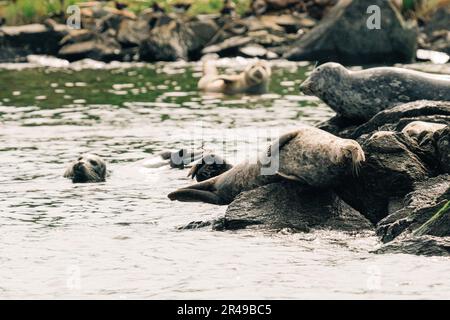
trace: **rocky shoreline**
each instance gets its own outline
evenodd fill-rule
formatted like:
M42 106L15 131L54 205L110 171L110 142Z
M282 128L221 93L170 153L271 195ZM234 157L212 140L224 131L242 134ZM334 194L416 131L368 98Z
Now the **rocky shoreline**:
M450 102L428 101L423 100L409 103L382 112L366 123L358 126L336 126L334 118L319 126L341 137L352 137L360 143L366 155L366 160L362 165L359 177L347 177L340 182L338 187L333 189L306 189L294 182L283 181L270 184L242 193L229 205L224 216L216 221L208 222L193 222L181 228L188 229L210 226L215 230L235 230L250 227L275 231L288 229L293 232L306 232L316 229L327 229L348 232L374 231L383 243L374 253L404 253L422 255L450 256L450 106ZM432 133L428 133L412 139L401 130L412 121L423 121L445 124L444 128Z
M34 54L49 55L73 61L87 58L102 61L158 61L197 60L207 54L216 54L222 57L238 55L266 59L285 58L291 60L332 61L350 64L389 63L409 63L415 59L417 47L449 53L448 26L441 21L449 21L450 11L443 9L436 12L436 17L428 24L419 28L415 20L405 20L394 5L385 0L310 0L310 5L304 8L290 6L267 8L262 14L250 13L243 17L229 14L211 14L192 17L182 14L166 13L149 9L142 12L137 16L129 12L100 6L85 8L81 11L81 29L75 29L50 19L41 24L0 27L0 62L25 62L27 56ZM367 8L371 5L378 5L381 9L381 29L371 29L367 27Z

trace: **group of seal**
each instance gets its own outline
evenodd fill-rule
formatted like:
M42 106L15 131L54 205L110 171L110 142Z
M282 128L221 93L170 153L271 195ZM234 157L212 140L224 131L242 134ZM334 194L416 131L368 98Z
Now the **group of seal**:
M199 90L206 92L211 92L228 94L232 95L233 94L245 93L250 94L262 94L267 92L271 76L271 66L265 61L259 60L255 63L248 66L244 71L239 74L228 75L226 74L219 74L214 60L206 60L203 64L203 75L198 83Z
M437 100L450 101L450 77L394 67L379 67L356 71L352 71L337 63L330 63L321 65L313 70L312 74L301 84L300 89L304 94L317 96L331 108L341 117L361 121L367 121L380 111L405 103L418 100Z
M283 135L274 141L268 150L267 155L273 163L275 160L278 170L265 174L263 169L269 165L265 161L261 161L261 157L253 162L247 161L237 165L224 173L202 182L172 192L167 196L172 200L191 202L205 202L215 204L229 204L239 193L283 179L294 180L306 187L323 188L333 186L343 177L352 173L357 175L360 164L366 159L361 147L356 141L349 139L343 139L317 128L305 126L295 131ZM270 166L275 164L270 162Z

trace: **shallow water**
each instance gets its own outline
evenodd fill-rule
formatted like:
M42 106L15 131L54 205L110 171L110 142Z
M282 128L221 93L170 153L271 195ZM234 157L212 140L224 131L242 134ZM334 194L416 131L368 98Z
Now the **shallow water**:
M254 153L270 139L302 123L315 124L333 115L320 101L299 95L298 85L312 67L280 61L275 64L271 93L260 97L240 96L200 95L195 88L200 69L200 64L172 63L103 66L99 69L61 68L34 68L12 65L0 70L0 242L0 298L327 298L450 298L449 260L445 258L429 258L404 255L375 255L368 252L379 244L373 234L349 234L330 231L318 231L308 234L272 233L256 230L216 232L205 229L181 231L176 228L194 220L208 220L222 215L227 208L205 204L170 202L166 196L170 191L190 183L184 170L145 167L144 163L155 159L159 152L194 145L219 152L234 163ZM94 152L104 157L109 165L110 173L106 183L75 185L61 177L66 165L82 152ZM223 68L240 70L248 62L242 59L222 60Z

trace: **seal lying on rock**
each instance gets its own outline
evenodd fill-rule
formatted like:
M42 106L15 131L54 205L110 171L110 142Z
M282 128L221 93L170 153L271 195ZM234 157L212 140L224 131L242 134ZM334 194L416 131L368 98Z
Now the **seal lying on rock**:
M444 124L437 123L433 123L421 121L413 121L407 125L403 128L402 132L412 138L419 138L424 134L429 134L429 133L433 134L437 131L446 127L446 125Z
M78 160L73 162L66 170L63 177L72 179L72 182L77 183L85 183L104 182L106 174L106 164L103 159L96 155L90 154L84 154L78 158Z
M241 93L256 94L262 94L267 92L271 76L271 67L266 61L259 61L247 67L244 72L236 75L219 75L213 60L208 60L204 62L203 69L203 76L198 83L198 88L203 91L208 92L214 92L228 94L237 94Z
M202 202L217 204L229 204L240 193L270 183L284 179L293 180L299 182L306 187L315 187L324 188L336 185L341 177L352 173L357 174L360 163L365 161L365 156L360 146L356 141L348 139L342 139L317 128L305 126L293 132L284 135L279 138L269 148L270 166L265 155L253 163L248 161L235 166L230 170L216 177L188 187L176 190L167 196L172 200Z
M419 100L435 100L450 101L450 79L443 76L430 74L417 71L391 67L380 67L357 71L352 71L336 63L326 63L315 69L312 73L300 86L300 90L306 94L317 96L328 105L342 117L359 121L367 121L379 112L403 103Z

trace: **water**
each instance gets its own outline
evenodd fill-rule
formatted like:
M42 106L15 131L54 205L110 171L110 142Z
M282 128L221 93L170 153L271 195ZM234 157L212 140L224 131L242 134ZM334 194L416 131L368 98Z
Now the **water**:
M352 234L330 231L317 231L307 234L276 233L250 229L232 232L217 232L207 229L180 231L178 227L195 220L208 220L222 215L227 208L205 204L170 202L166 196L170 191L190 183L186 170L170 169L166 166L151 169L144 166L143 162L155 158L158 152L204 143L204 148L218 151L233 162L239 161L243 154L254 154L260 145L248 137L258 131L259 142L304 123L316 124L334 114L317 100L299 96L297 86L312 67L279 61L274 67L274 76L270 94L259 97L239 96L229 97L201 95L194 89L201 69L199 64L173 63L150 65L100 65L100 69L64 68L31 68L27 66L9 65L0 70L0 243L0 298L7 298L287 298L450 298L449 259L436 257L431 258L402 255L375 255L368 252L380 244L372 233ZM82 152L96 152L107 160L110 173L106 183L75 185L61 177L66 165ZM222 60L223 67L241 69L246 60Z

